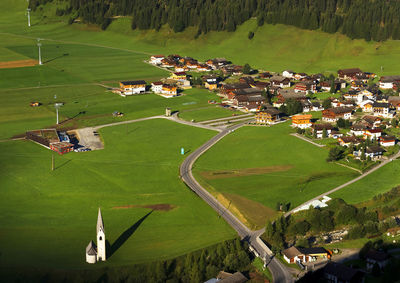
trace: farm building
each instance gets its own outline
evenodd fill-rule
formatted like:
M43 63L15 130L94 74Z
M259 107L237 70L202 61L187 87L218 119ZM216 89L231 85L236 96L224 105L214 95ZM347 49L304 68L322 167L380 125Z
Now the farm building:
M358 68L352 68L350 69L344 69L338 70L338 77L341 79L349 80L353 80L357 79L357 76L359 76L363 75L363 72Z
M392 136L381 136L380 139L379 144L384 147L394 146L396 143L396 138Z
M152 57L151 55L150 62L152 64L156 65L160 65L162 64L162 60L166 57L163 55L153 55Z
M50 145L50 149L56 152L61 155L69 152L73 151L73 149L74 145L68 142L57 142L55 143L51 143Z
M318 138L324 138L324 131L326 131L327 138L331 133L333 128L334 127L330 124L328 123L324 123L322 124L316 124L312 125L312 131L314 135Z
M60 142L56 129L43 129L39 130L35 130L26 132L26 138L30 140L34 141L47 147L51 147L50 146L51 143Z
M146 91L146 82L142 80L137 80L139 81L124 81L120 82L120 92L121 96L124 96L143 93Z
M316 261L318 259L329 259L330 255L325 249L321 247L307 248L297 248L294 246L291 247L283 251L282 252L284 259L289 263L295 263L299 261L300 263L304 263Z

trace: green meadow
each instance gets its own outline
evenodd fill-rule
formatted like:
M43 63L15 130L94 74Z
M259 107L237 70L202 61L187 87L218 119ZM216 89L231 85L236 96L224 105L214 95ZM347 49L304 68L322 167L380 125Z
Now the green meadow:
M243 198L274 210L278 202L289 203L292 208L355 177L355 172L346 168L327 162L328 149L319 148L311 144L289 135L291 131L287 123L270 127L245 127L235 131L218 143L203 155L199 159L195 164L194 169L195 174L211 191L221 193L235 205L235 201L241 206L240 202L246 201ZM247 214L248 221L260 227L266 222L256 222L260 209ZM241 211L244 216L251 207L243 207Z
M400 160L397 159L387 164L383 167L360 180L332 194L331 197L341 198L349 203L354 204L367 201L371 199L376 195L386 192L399 185L400 185L400 177L399 173L400 167Z
M103 87L95 84L86 84L75 87L53 86L38 88L0 90L0 101L2 108L0 115L0 140L22 134L29 130L40 128L56 127L56 117L54 105L55 101L64 103L59 112L61 124L57 128L68 129L103 124L165 114L165 107L169 107L174 111L194 110L208 105L207 101L215 98L215 95L203 89L193 89L187 90L179 97L169 99L153 94L124 97L115 94ZM222 108L216 113L208 114L211 118L231 115L232 111ZM38 101L43 104L39 107L30 107L30 101ZM116 118L111 115L115 111L123 112L125 116Z
M20 266L43 268L90 268L85 262L85 248L89 241L96 238L97 209L101 207L105 224L106 238L116 249L107 262L97 266L127 265L132 263L145 262L174 257L234 237L235 233L212 209L185 186L179 178L179 166L185 157L180 154L180 148L184 147L188 151L192 151L215 134L211 131L186 126L162 119L111 127L100 130L105 144L104 150L55 156L55 170L51 171L51 151L29 141L0 142L0 177L1 181L0 200L0 241L7 244L2 245L0 251L0 264L2 268ZM163 211L143 206L165 204L170 205L171 210ZM123 233L136 223L136 230L128 237ZM121 235L119 245L114 244Z

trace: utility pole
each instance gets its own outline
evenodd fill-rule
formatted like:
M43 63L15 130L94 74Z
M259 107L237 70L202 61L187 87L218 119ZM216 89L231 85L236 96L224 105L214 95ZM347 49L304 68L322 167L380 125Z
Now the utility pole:
M39 55L39 65L42 65L41 52L41 47L42 43L41 45L40 40L38 37L37 42L38 49Z
M30 13L31 9L29 8L27 8L27 13L28 23L28 27L32 26L31 25L30 20Z
M51 169L53 172L55 168L54 156L54 153L52 153L52 161L51 166L52 164Z
M56 107L56 113L57 119L56 123L58 126L59 122L59 114L58 107Z

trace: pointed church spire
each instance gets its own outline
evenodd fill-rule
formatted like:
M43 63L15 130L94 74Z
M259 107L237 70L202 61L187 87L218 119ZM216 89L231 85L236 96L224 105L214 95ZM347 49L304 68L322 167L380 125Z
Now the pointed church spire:
M104 233L104 225L101 212L100 208L99 206L98 215L97 225L96 230L98 234L101 229Z

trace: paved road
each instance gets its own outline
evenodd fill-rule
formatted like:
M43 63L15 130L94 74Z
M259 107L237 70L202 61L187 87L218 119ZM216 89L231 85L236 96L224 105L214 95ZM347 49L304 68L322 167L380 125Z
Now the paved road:
M285 216L289 216L291 214L298 208L302 206L304 206L311 203L316 200L318 200L325 196L329 195L346 187L358 181L372 173L394 160L400 156L400 152L399 152L387 160L385 160L378 165L374 167L368 171L357 177L337 187L318 196L317 196L293 209L285 214Z
M223 130L187 157L181 165L180 170L180 175L182 179L187 185L193 191L206 202L222 217L226 220L229 225L236 230L240 237L248 241L250 245L265 261L273 277L275 283L293 282L293 277L279 260L275 258L267 246L260 240L259 236L262 231L252 231L249 229L236 217L220 203L205 189L197 182L192 173L192 167L196 160L205 152L220 140L231 132L243 126L243 123Z

